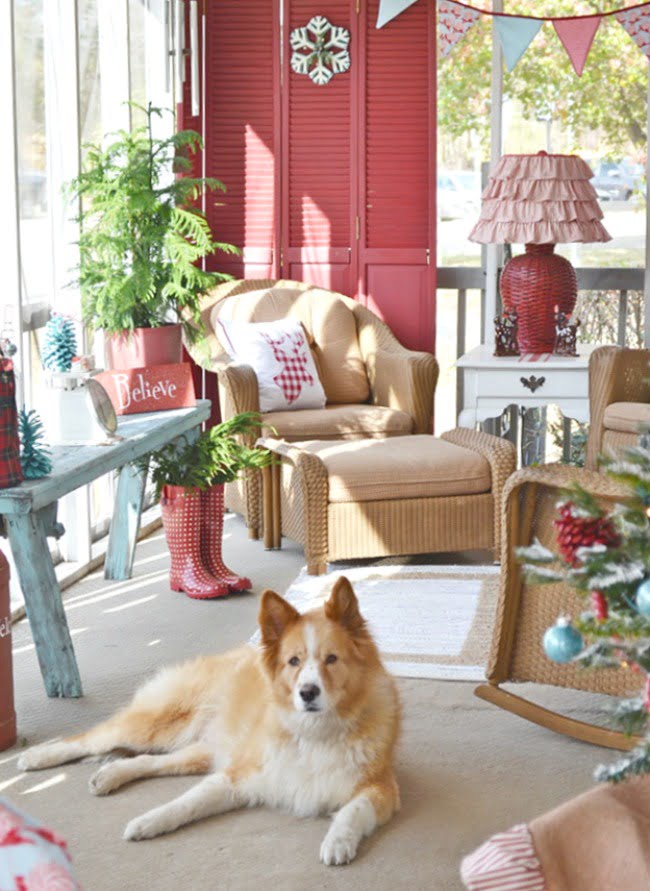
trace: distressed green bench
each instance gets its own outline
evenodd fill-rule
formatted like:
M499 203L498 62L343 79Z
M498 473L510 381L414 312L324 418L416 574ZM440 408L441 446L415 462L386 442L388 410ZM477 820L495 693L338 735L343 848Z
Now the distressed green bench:
M131 578L147 474L144 468L133 463L150 452L182 436L197 437L201 424L210 418L210 400L201 400L192 408L120 417L117 433L122 438L105 445L61 445L52 447L53 469L48 476L38 480L26 481L19 486L0 490L0 509L16 566L47 695L51 697L79 697L83 695L81 681L61 595L47 541L48 536L60 537L66 531L56 518L58 499L114 470L120 470L105 562L105 578L118 580Z

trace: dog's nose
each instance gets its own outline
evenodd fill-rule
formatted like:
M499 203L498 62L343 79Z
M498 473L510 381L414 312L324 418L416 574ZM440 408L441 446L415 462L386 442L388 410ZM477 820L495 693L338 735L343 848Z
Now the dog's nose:
M307 703L312 702L318 697L320 693L320 689L317 685L313 684L306 684L300 688L300 698Z

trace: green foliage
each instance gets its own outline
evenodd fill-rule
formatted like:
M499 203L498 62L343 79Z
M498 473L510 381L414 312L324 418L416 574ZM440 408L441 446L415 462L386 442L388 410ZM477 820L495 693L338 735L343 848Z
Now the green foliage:
M43 442L44 432L42 420L35 410L28 411L23 407L20 411L18 417L21 446L20 458L23 475L25 479L36 479L47 475L52 469L52 463L50 450Z
M173 442L147 456L151 463L152 477L158 498L164 485L175 485L203 490L213 485L234 481L243 470L265 467L272 462L272 454L250 444L253 436L258 433L262 425L260 415L254 411L236 415L204 432L193 442L184 437L186 445L180 447Z
M598 130L603 135L602 150L611 156L626 153L631 145L643 149L646 139L645 126L647 98L647 59L613 17L607 17L602 22L594 40L582 77L576 75L565 50L550 23L546 22L512 72L504 71L504 100L518 100L528 121L551 119L571 135L576 150L590 131ZM438 119L441 130L454 137L464 137L470 129L484 149L488 149L490 121L491 17L483 16L439 66L438 87ZM545 0L542 6L538 0L520 0L508 4L508 13L526 15L550 15L567 16L609 11L621 7L620 0L586 0L577 6L574 0Z
M150 105L145 109L137 106L146 116L146 126L130 131L120 130L107 148L88 146L85 169L70 185L70 194L81 199L81 222L79 279L84 318L92 327L115 333L139 327L155 327L181 320L189 337L194 339L201 331L199 308L202 296L212 287L230 276L201 270L199 260L218 251L231 255L239 252L235 246L214 241L205 215L198 206L203 194L226 189L218 179L192 176L193 156L203 145L198 133L187 129L166 138L155 138L152 133L152 119L162 116L163 111Z
M70 370L73 358L77 355L77 343L73 319L54 313L45 326L44 341L42 349L42 359L43 365L46 370L64 372Z

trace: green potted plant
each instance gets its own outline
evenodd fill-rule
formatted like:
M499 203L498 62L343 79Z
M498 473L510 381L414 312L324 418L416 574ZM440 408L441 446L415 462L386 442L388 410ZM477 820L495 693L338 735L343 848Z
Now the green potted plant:
M231 255L240 252L233 245L216 242L198 202L203 193L226 189L217 178L191 176L193 154L202 147L201 135L188 129L163 138L153 136L152 121L164 112L150 105L145 109L146 125L129 132L120 130L107 147L87 146L85 169L69 185L70 196L80 199L79 277L84 321L93 329L102 329L106 334L108 367L125 368L181 361L181 327L192 340L202 332L199 311L201 297L213 286L230 276L201 269L200 260L218 250Z
M148 455L157 495L160 499L164 529L171 557L170 584L172 590L183 591L192 598L205 599L245 590L251 587L250 579L239 576L225 566L222 556L222 541L224 502L224 484L232 481L249 468L261 468L271 463L271 453L248 444L263 424L258 413L250 412L239 414L207 430L193 441L185 440L184 446L172 443Z

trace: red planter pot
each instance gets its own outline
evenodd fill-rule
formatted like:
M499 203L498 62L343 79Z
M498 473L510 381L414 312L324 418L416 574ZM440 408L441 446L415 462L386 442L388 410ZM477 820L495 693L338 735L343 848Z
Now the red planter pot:
M182 328L180 324L150 328L137 328L132 331L119 334L105 334L105 345L107 368L114 370L124 370L159 365L180 363L182 359Z

